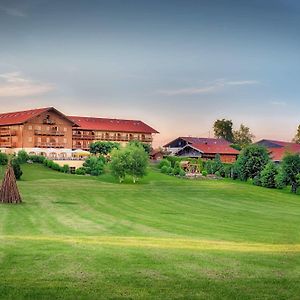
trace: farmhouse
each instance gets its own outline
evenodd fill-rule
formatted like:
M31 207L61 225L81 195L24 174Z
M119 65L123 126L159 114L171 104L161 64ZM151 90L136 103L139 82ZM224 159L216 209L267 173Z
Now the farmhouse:
M294 154L299 153L300 155L300 144L293 143L289 142L280 141L272 140L262 139L255 144L266 147L268 149L271 159L275 162L280 162L283 158L286 153L290 153Z
M64 159L72 156L73 153L79 150L88 150L91 142L98 141L112 141L125 143L131 140L137 140L146 143L152 143L153 138L153 134L158 133L156 130L141 121L135 120L124 120L100 118L95 118L75 116L67 116L52 107L0 114L0 150L4 152L11 153L16 152L23 149L32 154L40 154L52 158Z
M188 137L179 137L163 146L174 155L177 156L195 158L203 158L204 160L213 159L215 158L216 154L220 154L222 162L227 163L231 163L236 161L239 151L231 147L231 143L223 139L208 138Z

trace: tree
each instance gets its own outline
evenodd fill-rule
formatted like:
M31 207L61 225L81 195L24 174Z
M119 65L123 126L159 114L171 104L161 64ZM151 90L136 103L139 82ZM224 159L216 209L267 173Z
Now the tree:
M300 158L299 154L288 154L283 158L281 166L283 181L286 185L291 185L291 192L296 193L298 189L300 183L299 182L300 164Z
M275 188L276 186L276 177L278 173L278 168L273 162L269 162L262 171L260 175L260 182L263 187L271 188Z
M111 152L111 156L110 167L112 174L114 177L118 178L120 183L124 181L126 175L127 163L127 157L128 153L124 148L120 149L115 149Z
M234 144L239 146L241 149L251 144L254 137L255 136L251 133L250 128L242 124L241 123L239 130L236 130L233 132Z
M228 141L231 142L235 141L234 140L233 133L233 124L231 120L221 119L223 120L217 119L219 120L216 120L213 126L214 130L214 134L216 138L223 138Z
M106 155L111 153L113 149L118 149L120 148L120 144L115 142L111 142L100 141L90 144L90 152L94 154Z
M139 178L140 178L147 174L146 173L146 172L148 164L148 159L149 161L148 155L142 146L128 145L127 148L128 154L127 156L128 160L126 173L132 176L134 184Z
M112 152L111 157L110 167L113 175L114 176L119 179L121 183L124 179L127 174L128 175L132 176L134 184L137 180L145 175L148 164L149 157L142 146L133 144L128 144L126 147L118 150L117 149Z
M238 173L238 177L242 180L246 181L250 178L252 179L256 177L259 177L261 172L269 161L269 155L267 149L264 147L256 145L251 145L244 148L239 155L239 156L236 163L236 169Z
M295 136L292 141L295 143L300 144L300 124L297 128L297 132Z
M152 150L152 148L150 144L144 143L141 142L136 140L129 141L129 145L142 146L147 154L150 155L150 154Z

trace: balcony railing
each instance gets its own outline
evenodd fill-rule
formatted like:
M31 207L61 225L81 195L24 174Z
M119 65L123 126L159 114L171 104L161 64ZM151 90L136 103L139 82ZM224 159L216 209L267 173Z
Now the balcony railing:
M92 140L96 139L96 136L95 135L79 134L74 134L73 132L73 138L78 139L88 139Z
M4 129L6 130L0 130L0 136L15 136L16 134L16 130Z
M41 130L36 130L34 131L35 135L53 136L64 136L65 134L65 133L61 131Z
M111 136L103 136L105 137L99 136L85 135L77 134L73 134L73 140L86 140L105 141L122 141L127 142L133 140L137 140L141 142L152 142L152 138L140 138L116 136L117 137Z
M66 144L62 143L42 143L36 142L35 145L35 147L40 148L66 148Z
M0 147L3 148L15 148L16 147L16 143L8 142L4 142L0 141Z

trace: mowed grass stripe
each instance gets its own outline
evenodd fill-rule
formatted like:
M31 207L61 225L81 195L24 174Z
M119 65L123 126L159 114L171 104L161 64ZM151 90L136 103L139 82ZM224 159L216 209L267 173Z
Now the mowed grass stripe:
M50 242L93 245L106 246L127 247L150 248L173 249L180 249L201 251L210 250L224 251L243 252L253 252L276 253L293 252L297 253L300 252L300 244L296 244L292 245L288 244L274 244L252 243L242 243L222 241L202 240L169 238L171 239L161 238L135 237L109 237L105 236L101 237L85 237L63 236L29 236L7 235L5 236L0 236L0 240L3 242L8 241L37 241Z

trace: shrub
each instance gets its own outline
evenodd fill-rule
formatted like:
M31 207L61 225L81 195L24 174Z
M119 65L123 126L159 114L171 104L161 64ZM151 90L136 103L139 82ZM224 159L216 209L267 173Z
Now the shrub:
M281 166L282 174L284 183L287 184L291 185L291 192L296 193L299 186L298 174L300 173L300 156L297 154L288 154L283 158Z
M160 170L161 170L161 173L167 174L168 172L169 167L165 165L163 166L162 166Z
M180 177L184 177L186 174L184 170L182 169L180 169L179 175Z
M180 163L177 161L174 166L173 173L173 175L179 175L181 170L182 170L180 166Z
M35 163L42 163L44 162L46 158L44 156L40 155L29 155L29 160L30 160Z
M252 181L253 185L260 186L262 185L260 176L258 175L254 177Z
M276 182L275 178L278 173L277 167L276 166L273 162L269 162L262 171L260 176L261 184L264 187L271 188L275 188L276 186Z
M16 179L19 180L21 177L23 173L21 169L20 164L18 159L15 158L11 160L11 164L13 168Z
M286 185L284 181L284 177L282 171L280 171L282 170L278 171L278 173L275 177L275 187L278 189L283 189Z
M264 168L269 161L269 155L267 149L263 147L256 145L252 145L245 147L241 152L237 160L236 164L235 164L237 168L238 176L241 180L247 181L250 177L252 179L260 175L260 173Z
M217 177L221 177L221 175L220 171L216 171L215 174Z
M178 157L174 156L169 156L165 158L171 163L171 167L173 168L175 167L175 163L178 162L180 162L182 159Z
M213 174L214 172L213 166L213 162L211 160L207 160L205 163L205 170L206 170L208 174Z
M86 173L86 168L82 167L80 167L76 169L75 172L76 175L85 175Z
M86 173L91 175L94 176L98 176L102 174L104 170L104 164L102 158L94 157L96 156L91 156L86 159L83 165L86 169Z
M158 167L161 169L165 166L167 167L171 167L171 162L167 159L162 159L159 163Z
M69 173L70 169L69 165L65 164L65 166L64 164L62 168L61 166L61 171L64 173Z
M7 154L0 152L0 165L6 165L8 162L8 158Z
M19 161L19 163L24 164L22 163L26 163L29 159L29 156L27 152L25 150L22 150L18 151L17 157Z
M206 177L208 174L209 173L205 170L203 170L202 173L202 175Z

